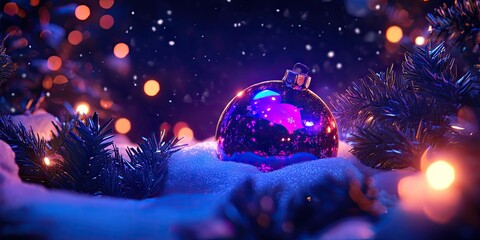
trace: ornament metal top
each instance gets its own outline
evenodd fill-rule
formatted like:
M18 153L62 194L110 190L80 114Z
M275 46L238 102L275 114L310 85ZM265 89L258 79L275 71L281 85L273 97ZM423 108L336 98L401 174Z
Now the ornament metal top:
M282 81L276 80L262 82L251 86L238 93L226 107L221 115L217 126L215 138L218 144L217 152L220 160L240 162L257 166L261 171L266 172L282 168L287 165L316 159L336 156L338 149L338 133L335 120L331 112L321 98L309 89L311 78L308 74L308 67L298 62L291 71L287 69Z

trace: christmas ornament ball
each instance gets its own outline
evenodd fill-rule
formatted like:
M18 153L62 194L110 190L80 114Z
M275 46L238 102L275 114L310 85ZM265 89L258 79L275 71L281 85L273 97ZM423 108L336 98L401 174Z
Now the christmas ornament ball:
M338 133L336 123L332 113L320 97L308 89L311 78L307 75L308 69L305 65L297 63L292 70L287 70L282 80L265 81L251 86L238 93L228 104L221 115L218 122L215 137L218 144L217 151L220 160L247 163L255 166L265 173L292 164L321 158L336 157L338 148Z

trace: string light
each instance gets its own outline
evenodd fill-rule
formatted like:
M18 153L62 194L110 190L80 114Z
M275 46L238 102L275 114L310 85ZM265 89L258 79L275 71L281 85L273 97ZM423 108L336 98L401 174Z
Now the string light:
M415 38L415 44L419 46L424 45L425 43L425 38L423 36L419 36Z
M455 179L455 171L452 165L445 161L436 161L429 166L426 171L426 177L429 184L432 188L438 190L442 190L446 189L451 186Z
M44 162L46 166L50 166L51 164L51 162L49 158L47 157L45 157L44 160Z
M82 102L78 104L76 108L76 112L80 114L88 114L89 110L90 112L90 107L88 103Z

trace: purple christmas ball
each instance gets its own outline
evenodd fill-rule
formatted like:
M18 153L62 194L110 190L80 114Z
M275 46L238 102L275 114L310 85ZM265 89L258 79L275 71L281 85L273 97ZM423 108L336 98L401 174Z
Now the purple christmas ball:
M282 81L277 80L262 82L251 86L237 94L226 107L219 119L215 138L218 144L218 152L219 158L225 161L232 161L245 163L253 165L266 172L282 168L291 164L322 158L336 157L338 149L338 133L335 120L331 112L321 98L307 88L311 78L305 73L301 73L307 68L303 65L296 64L293 70L288 69Z

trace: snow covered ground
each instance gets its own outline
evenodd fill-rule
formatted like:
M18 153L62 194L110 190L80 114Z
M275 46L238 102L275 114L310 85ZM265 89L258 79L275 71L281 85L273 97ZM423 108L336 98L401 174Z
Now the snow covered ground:
M280 184L284 187L283 200L300 188L319 182L328 175L340 180L348 176L360 178L365 175L373 176L379 188L384 194L394 196L398 180L410 171L381 172L364 166L348 153L348 144L341 143L339 156L336 158L322 159L296 164L268 173L260 172L256 167L240 163L221 161L215 156L215 142L203 142L187 148L173 155L169 161L169 168L164 195L159 198L139 201L104 197L97 197L56 190L49 190L37 185L22 183L18 176L18 168L14 162L14 155L9 146L0 141L0 236L40 237L50 239L127 239L131 238L154 239L175 238L182 227L215 219L220 204L225 201L228 194L235 186L250 178L254 180L256 189L263 190ZM324 235L329 238L333 237L368 238L373 236L372 224L361 219L349 219L335 225Z

